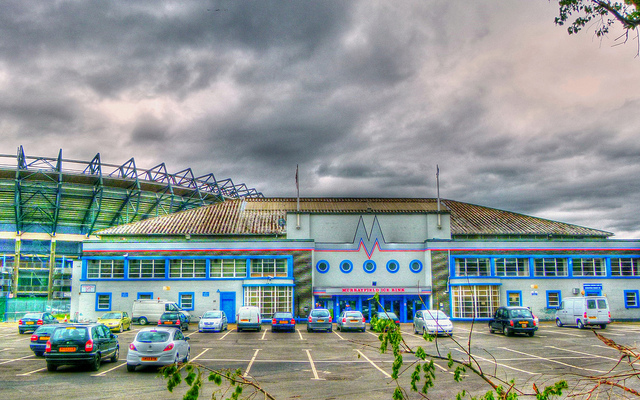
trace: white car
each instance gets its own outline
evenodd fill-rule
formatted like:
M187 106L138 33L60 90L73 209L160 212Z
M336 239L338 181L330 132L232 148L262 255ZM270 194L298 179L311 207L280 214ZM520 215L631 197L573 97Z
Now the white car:
M413 328L415 333L422 334L428 333L433 335L437 335L441 334L451 336L453 332L453 325L448 316L443 312L439 310L420 310L416 312L413 323Z
M212 310L204 313L201 317L198 326L199 332L204 332L208 331L219 332L227 330L228 326L227 318L224 311L218 310Z
M190 350L189 337L185 337L181 329L177 329L172 327L159 327L149 327L141 329L137 334L134 340L129 346L129 350L127 356L127 371L132 372L139 366L161 366L168 365L179 362L187 362L190 357Z

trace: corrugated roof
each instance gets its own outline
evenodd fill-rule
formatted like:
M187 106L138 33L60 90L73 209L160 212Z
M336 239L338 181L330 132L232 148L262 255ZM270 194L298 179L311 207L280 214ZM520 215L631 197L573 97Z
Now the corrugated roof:
M195 209L102 230L98 235L286 235L284 223L286 214L297 210L297 202L295 198L260 198L231 200ZM449 200L441 200L442 211L451 213L451 227L452 235L545 235L607 237L613 235L608 232L481 206ZM300 198L300 212L313 214L362 213L382 214L387 213L437 213L437 199L338 198Z

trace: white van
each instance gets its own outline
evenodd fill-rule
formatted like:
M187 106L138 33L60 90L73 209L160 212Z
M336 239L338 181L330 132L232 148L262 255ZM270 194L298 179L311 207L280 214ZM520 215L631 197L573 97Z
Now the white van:
M581 329L587 326L599 325L602 329L606 328L607 324L611 323L611 315L607 298L602 296L588 296L586 297L575 297L563 299L560 306L556 312L556 322L557 326L569 325L576 326Z
M237 322L237 331L239 332L245 329L256 329L257 331L261 331L261 315L259 307L253 306L242 306L238 311L236 320Z
M134 300L132 311L132 321L137 322L142 325L146 325L148 323L157 323L164 312L173 311L177 311L183 314L187 317L187 321L190 321L191 316L188 312L181 309L176 302L159 299L141 299L139 300Z

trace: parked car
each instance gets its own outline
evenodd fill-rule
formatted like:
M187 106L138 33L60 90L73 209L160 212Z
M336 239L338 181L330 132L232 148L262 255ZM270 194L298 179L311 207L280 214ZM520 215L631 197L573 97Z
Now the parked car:
M58 324L58 320L51 314L47 312L39 312L37 313L27 313L20 319L18 324L19 334L22 334L26 332L34 332L39 326L43 325L54 324Z
M132 372L139 366L161 366L168 365L179 362L185 362L189 361L190 355L190 350L189 337L185 337L181 330L162 326L156 327L146 327L141 329L136 335L133 341L129 346L129 350L127 354L127 371Z
M237 328L238 332L248 329L254 329L261 332L261 320L262 318L259 307L253 306L242 306L238 311L236 320L237 322Z
M351 330L355 330L364 332L366 328L366 321L364 315L359 311L348 311L346 310L341 313L336 322L336 328L338 331Z
M189 323L186 317L182 313L178 312L164 312L160 317L158 322L158 326L171 327L180 328L178 329L188 331L189 327Z
M607 298L602 296L588 296L586 297L571 297L563 299L560 306L556 311L556 323L558 327L566 325L575 326L581 329L587 326L599 325L601 329L605 329L607 324L611 323L611 315Z
M96 323L90 324L73 324L56 327L46 345L45 356L48 371L55 371L60 365L75 365L88 364L90 369L94 371L98 370L103 359L108 359L112 362L117 362L119 355L119 344L117 336L110 331L105 325Z
M179 307L179 305L173 301L165 300L157 298L159 299L142 299L134 300L132 308L132 318L133 322L137 322L141 325L145 325L148 323L156 323L164 312L181 312L185 317L189 323L191 320L191 315L186 311Z
M503 332L506 336L511 336L516 333L525 333L532 337L533 337L538 327L531 310L525 307L499 307L496 311L493 318L489 322L489 329L491 334L497 331Z
M295 332L296 322L294 317L291 312L277 312L273 315L271 328L272 332L279 331L277 330L284 331L288 331Z
M111 330L119 333L125 330L130 330L132 322L128 312L124 311L113 311L111 312L107 312L97 319L97 323L102 323L106 326Z
M208 331L219 332L228 329L228 323L226 315L224 311L218 310L212 310L204 313L200 318L198 326L199 332L204 332Z
M38 327L33 333L30 340L30 348L36 356L40 357L44 355L46 349L46 345L52 334L55 329L64 325L56 324L50 324L48 325L43 325Z
M331 333L332 329L332 320L330 312L328 309L317 308L317 309L312 309L308 317L307 326L307 331L310 332L317 330L325 330Z
M451 336L453 332L453 325L450 319L443 311L437 310L420 310L415 313L413 324L413 329L415 333L422 334L428 333L434 335L438 335L442 334Z
M395 313L387 311L382 311L374 314L370 321L370 330L381 331L381 328L379 328L380 322L377 321L392 320L398 328L400 325L400 321L398 317Z

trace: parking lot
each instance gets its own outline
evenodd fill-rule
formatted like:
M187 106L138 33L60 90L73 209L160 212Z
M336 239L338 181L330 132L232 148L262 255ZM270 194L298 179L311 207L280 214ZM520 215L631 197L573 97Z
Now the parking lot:
M272 333L269 328L258 332L237 332L231 324L228 331L220 333L198 333L195 324L185 334L191 338L191 360L213 369L241 369L245 375L254 379L277 399L390 399L395 386L390 377L393 358L390 353L380 354L377 334L370 332L346 332L308 333L302 323L294 333ZM485 323L476 324L456 322L454 338L466 348L471 330L471 353L481 364L484 371L507 380L513 379L530 391L534 382L541 388L560 379L576 381L582 376L594 376L606 373L618 363L619 353L598 340L591 331L557 327L545 321L534 337L490 334ZM29 348L30 334L18 335L16 324L1 324L0 329L0 399L49 399L53 398L86 399L120 398L135 399L181 399L187 386L180 386L170 393L166 390L166 382L157 376L157 370L151 369L128 373L125 366L128 347L140 326L134 325L130 331L119 334L120 358L116 363L104 362L97 373L81 367L62 367L56 372L48 372L43 358L35 357ZM437 385L430 393L432 398L455 398L455 393L464 387L478 395L490 389L475 376L468 376L462 385L454 383L445 361L437 361ZM428 343L421 337L412 333L411 324L402 324L402 331L409 347L423 346L428 353L440 352L444 357L450 350L454 358L465 359L467 355L449 338L440 337L436 343ZM640 333L640 323L614 323L600 333L622 345L636 348ZM214 385L206 382L201 399L210 398ZM406 353L405 365L410 365L415 358ZM412 368L402 380L408 381Z

